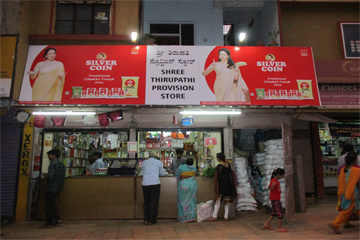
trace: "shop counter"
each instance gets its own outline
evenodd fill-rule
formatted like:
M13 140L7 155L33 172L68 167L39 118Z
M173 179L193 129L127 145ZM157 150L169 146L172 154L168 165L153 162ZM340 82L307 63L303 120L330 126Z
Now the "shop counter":
M173 176L164 176L160 177L160 181L161 185L159 205L158 218L177 218L177 179ZM211 200L215 200L214 189L214 179L204 178L201 176L196 176L196 181L198 186L197 191L197 204ZM143 218L143 197L141 181L142 183L142 177L138 175L136 182L136 208L135 218ZM235 208L231 206L229 214L230 218L235 216ZM221 218L224 214L224 208L222 203L218 215Z
M135 177L89 177L85 177L69 178L65 179L64 187L63 191L59 194L58 203L58 209L61 216L62 220L79 219L134 219L135 205L134 193L135 181ZM41 205L39 204L38 218L45 218L44 212L45 204ZM42 190L40 197L40 201L44 202L45 192Z
M83 177L69 178L65 179L64 188L57 200L58 207L62 220L109 219L143 219L143 205L142 176L135 177L131 176L109 177L103 177L85 176ZM175 177L165 176L160 178L161 188L158 218L177 218L177 180ZM204 178L200 176L196 176L196 181L198 185L197 196L197 204L201 202L205 202L209 200L214 200L214 179ZM38 218L45 219L45 182L41 182L40 187ZM229 218L235 216L235 206L234 203L230 209ZM218 216L222 217L224 213L224 207L221 205Z

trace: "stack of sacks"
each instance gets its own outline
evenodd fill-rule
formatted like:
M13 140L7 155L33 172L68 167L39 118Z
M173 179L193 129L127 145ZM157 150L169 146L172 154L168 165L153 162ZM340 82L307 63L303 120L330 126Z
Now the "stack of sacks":
M264 171L263 173L265 177L263 178L262 182L262 186L261 186L263 190L267 189L269 184L270 184L271 176L272 172L277 168L284 168L283 152L283 148L282 139L277 139L275 140L269 140L264 143L266 145L265 152L266 152L264 164ZM283 179L282 179L278 182L280 182L281 191L282 191L281 199L284 209L285 207L285 184ZM269 206L270 208L271 204L269 197L269 191L267 191L267 196L264 197L264 201L263 204Z
M253 195L254 193L252 188L250 184L250 182L247 171L247 159L243 157L236 157L235 160L236 176L238 185L237 187L238 201L236 207L237 211L248 210L257 211L257 203L254 198Z

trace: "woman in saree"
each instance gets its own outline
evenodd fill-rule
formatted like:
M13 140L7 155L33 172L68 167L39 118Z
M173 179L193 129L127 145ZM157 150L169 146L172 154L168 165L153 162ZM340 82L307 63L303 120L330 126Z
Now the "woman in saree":
M33 71L29 71L28 73L31 79L36 79L32 88L32 101L61 101L63 88L65 80L65 72L63 63L55 60L56 54L57 52L55 48L46 48L43 56L47 60L37 63Z
M215 189L214 189L216 201L214 208L213 216L207 221L217 221L217 215L220 207L220 203L222 200L225 206L224 221L228 221L229 207L235 198L237 202L237 193L236 189L237 185L236 178L235 174L231 167L230 163L226 160L225 156L222 152L217 154L217 159L220 163L216 168L214 180Z
M177 204L178 218L177 216L178 221L185 223L186 222L196 221L196 216L197 214L196 209L197 207L196 202L197 184L195 180L196 169L193 165L194 159L190 158L186 160L186 164L183 164L179 166L174 175L178 178L178 200Z
M230 50L223 48L218 51L219 57L218 62L213 62L207 69L203 71L202 75L206 76L210 73L215 70L216 74L216 79L214 84L214 88L215 96L217 101L250 101L249 90L242 76L238 65L234 63L230 55Z
M360 168L355 167L357 160L357 154L354 152L350 152L346 155L345 160L346 164L344 168L341 169L338 179L338 194L340 202L339 208L340 212L333 222L328 225L335 233L340 234L339 229L342 224L348 224L349 219L350 221L353 214L355 214L358 220L359 218L359 203L358 198L359 192L359 186Z

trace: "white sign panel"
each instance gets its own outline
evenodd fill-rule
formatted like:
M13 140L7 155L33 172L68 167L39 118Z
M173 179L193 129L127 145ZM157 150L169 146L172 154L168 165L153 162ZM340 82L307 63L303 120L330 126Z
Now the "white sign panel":
M199 105L200 101L199 90L200 74L199 76L198 47L160 46L148 46L147 53L146 89L146 104L163 105L190 104L195 105Z
M0 79L0 97L10 97L11 84L12 80L13 79Z

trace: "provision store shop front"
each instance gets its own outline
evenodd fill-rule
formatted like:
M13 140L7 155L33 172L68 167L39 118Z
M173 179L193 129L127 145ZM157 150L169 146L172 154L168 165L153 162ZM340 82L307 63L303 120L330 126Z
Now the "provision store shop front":
M213 200L213 179L205 178L201 176L202 171L208 167L217 165L216 154L224 150L223 128L142 128L129 130L125 128L108 128L104 129L96 128L55 128L49 126L42 130L35 128L36 136L34 149L38 152L33 155L39 155L33 165L37 166L36 171L32 171L31 201L30 219L45 219L45 183L35 178L46 173L49 162L46 152L53 148L61 151L60 159L66 167L66 176L64 190L59 194L58 205L63 220L78 219L134 219L143 217L142 207L143 199L141 183L142 179L141 163L149 156L149 151L154 151L160 156L167 174L161 178L161 192L158 218L177 218L177 180L170 171L171 161L176 156L175 149L184 149L184 158L194 158L198 173L196 180L198 184L197 203ZM84 176L84 169L88 163L88 157L95 152L101 152L104 165L104 169L99 169L94 176ZM137 146L136 153L128 146L132 144ZM229 217L235 216L234 208ZM218 214L223 215L223 207Z
M148 156L150 151L154 151L160 156L168 175L161 177L161 192L159 214L159 218L176 218L177 214L176 205L177 184L176 179L169 170L169 165L176 149L183 147L185 158L194 158L199 175L195 177L198 184L197 203L213 200L213 179L201 177L203 170L217 165L216 153L224 152L236 172L247 169L247 165L241 168L234 162L238 156L234 147L244 150L244 144L249 145L248 139L240 138L240 143L233 142L239 132L260 131L270 131L272 136L261 140L282 139L283 162L281 164L287 173L285 181L289 186L293 186L292 178L294 169L291 161L285 162L291 154L291 143L291 129L285 126L291 124L290 109L246 109L241 116L194 116L194 125L190 127L180 126L174 129L173 117L175 109L162 110L156 109L133 109L133 111L124 110L124 120L112 123L106 129L100 128L97 120L93 126L82 126L81 117L69 117L65 127L58 127L52 126L48 118L44 129L35 129L33 150L31 200L28 219L41 219L45 218L44 205L45 184L35 178L46 172L48 161L46 152L52 149L61 149L61 159L67 169L64 190L59 194L58 204L63 220L77 219L139 219L143 217L142 212L141 164ZM111 176L82 176L83 170L87 163L88 156L95 152L103 153L104 168L102 172L112 170ZM293 187L284 189L286 206L293 206ZM256 145L253 138L253 146L248 154L252 162L256 152L264 152L260 147L260 139ZM136 129L123 128L131 121L132 116L136 119L146 119L146 121L139 121ZM235 216L235 203L230 210L230 217ZM133 149L129 152L129 144L136 144L136 154ZM223 215L223 207L220 207L219 217ZM287 219L291 218L291 209L288 214ZM181 119L181 115L176 113L176 118ZM102 109L102 112L111 110Z

